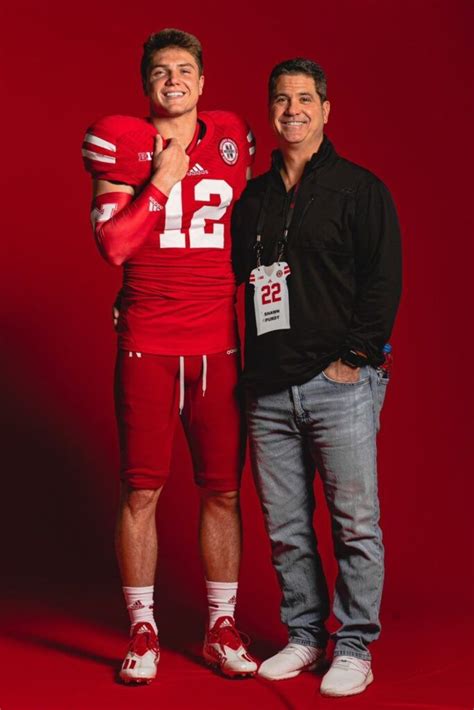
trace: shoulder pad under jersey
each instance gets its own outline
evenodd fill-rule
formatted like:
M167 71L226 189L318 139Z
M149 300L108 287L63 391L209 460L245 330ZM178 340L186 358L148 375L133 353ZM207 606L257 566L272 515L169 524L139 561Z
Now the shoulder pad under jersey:
M216 110L203 112L198 115L205 121L210 119L213 123L215 128L222 137L222 144L219 149L225 153L227 149L232 154L232 145L226 146L225 140L237 141L239 153L243 156L246 165L251 166L253 162L256 149L255 138L247 122L239 115L233 112Z
M154 126L145 119L127 116L114 115L102 117L87 129L82 146L82 152L85 168L95 178L125 183L134 186L138 186L151 178L154 141L157 132Z

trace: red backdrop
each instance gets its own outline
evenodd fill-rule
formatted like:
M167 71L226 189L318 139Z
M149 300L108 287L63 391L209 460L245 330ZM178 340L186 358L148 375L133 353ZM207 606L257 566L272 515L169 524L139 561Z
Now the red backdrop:
M285 58L303 54L318 60L327 70L332 109L328 132L339 153L373 170L389 185L398 206L404 239L405 281L403 301L393 339L396 365L383 417L379 459L382 518L388 555L384 615L458 613L471 607L470 563L472 470L468 454L472 405L469 396L471 332L466 311L472 277L471 196L469 142L472 117L465 90L470 76L468 28L472 27L472 3L459 0L378 2L371 0L286 4L281 8L268 0L221 6L208 0L162 5L143 0L126 13L109 0L93 5L16 1L6 12L3 65L10 70L4 79L2 120L3 176L2 360L4 497L2 509L3 571L12 578L26 575L53 580L106 580L117 576L112 545L113 518L117 499L117 457L111 381L115 346L109 311L121 274L100 260L89 229L89 180L82 168L80 149L84 130L95 117L109 113L143 115L147 109L138 77L142 42L151 31L174 25L197 34L204 44L206 85L201 107L239 110L252 124L259 145L255 173L265 170L273 143L266 119L266 80L272 65ZM172 476L160 509L162 540L160 603L203 610L203 588L196 538L196 497L183 436L178 434ZM248 468L243 488L245 545L240 602L241 615L262 635L281 635L277 620L278 593L256 497ZM325 559L333 574L324 506L317 517Z

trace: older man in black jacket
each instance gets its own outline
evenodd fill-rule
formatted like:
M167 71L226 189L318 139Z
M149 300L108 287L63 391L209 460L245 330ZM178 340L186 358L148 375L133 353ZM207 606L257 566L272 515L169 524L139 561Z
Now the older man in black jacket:
M246 281L246 347L244 381L248 391L247 411L253 468L272 545L274 565L282 588L282 619L289 629L289 644L279 653L262 664L259 674L270 679L288 678L322 663L328 636L325 625L329 612L328 593L313 527L313 482L315 467L320 473L332 521L334 549L339 568L333 610L341 625L334 635L335 647L333 664L322 680L321 693L338 697L362 692L373 679L369 644L380 635L379 611L383 579L383 551L377 491L376 440L380 411L389 377L387 346L397 310L401 287L400 235L396 212L388 190L374 174L338 156L324 132L331 108L326 96L326 79L321 67L307 59L293 59L275 66L269 81L270 118L279 143L270 171L250 182L233 212L233 259L238 281Z

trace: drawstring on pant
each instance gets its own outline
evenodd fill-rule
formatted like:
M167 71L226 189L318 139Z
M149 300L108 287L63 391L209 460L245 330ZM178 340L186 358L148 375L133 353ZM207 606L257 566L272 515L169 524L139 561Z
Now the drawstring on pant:
M184 356L179 356L179 414L181 415L183 411L184 407L185 393L185 377L184 360ZM202 355L202 394L204 397L207 389L207 376L208 364L206 355Z
M203 364L202 371L202 394L204 398L206 392L207 386L207 356L203 354L202 359Z
M184 357L180 355L179 360L179 380L180 384L179 397L179 413L181 416L184 406L184 399L185 395L184 386Z
M185 377L184 356L179 356L179 414L181 415L184 409L185 391ZM202 355L202 396L205 396L207 388L207 378L208 366L207 355ZM138 358L143 357L141 352L128 351L128 355L131 359L134 355Z

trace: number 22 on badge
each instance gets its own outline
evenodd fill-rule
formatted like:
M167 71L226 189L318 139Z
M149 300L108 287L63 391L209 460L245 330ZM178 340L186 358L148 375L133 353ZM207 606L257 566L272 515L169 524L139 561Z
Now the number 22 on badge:
M275 262L268 266L259 266L252 270L249 281L254 287L254 303L257 332L258 336L271 331L290 328L289 307L289 294L286 280L291 272L289 265L285 262Z

